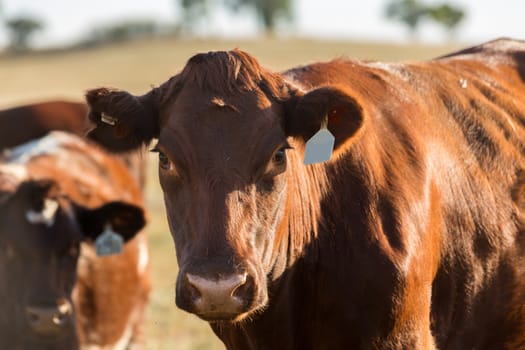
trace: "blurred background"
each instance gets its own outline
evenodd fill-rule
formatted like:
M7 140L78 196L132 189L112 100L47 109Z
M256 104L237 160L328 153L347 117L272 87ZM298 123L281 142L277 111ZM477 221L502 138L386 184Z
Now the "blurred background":
M0 0L0 109L31 102L58 99L82 100L86 89L102 86L114 86L139 94L146 92L153 85L159 85L181 69L189 57L199 52L237 47L253 54L267 68L277 71L296 65L339 57L399 61L431 58L464 47L503 36L525 39L525 3L521 0L480 1L470 0L437 1L425 0L370 0L364 1L318 0L96 0L85 1L65 0ZM174 304L174 285L177 269L173 245L167 226L156 172L157 162L153 157L150 162L146 199L151 214L148 227L152 265L153 287L146 330L147 350L223 349L222 345L214 336L206 323L176 308Z

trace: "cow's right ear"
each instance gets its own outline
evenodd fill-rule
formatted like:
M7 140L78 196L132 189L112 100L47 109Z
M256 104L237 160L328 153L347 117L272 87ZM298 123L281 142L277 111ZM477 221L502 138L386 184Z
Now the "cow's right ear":
M301 140L306 143L322 126L325 122L327 129L334 135L334 154L340 153L345 149L344 145L350 144L355 138L364 125L367 115L364 101L357 93L344 86L329 85L314 89L306 93L298 93L287 101L287 115L285 121L285 130L287 135Z
M104 230L105 227L109 224L113 230L121 235L126 242L131 239L146 225L146 220L144 211L141 207L125 202L116 201L110 202L97 208L89 209L75 204L75 209L77 220L85 237L94 241Z
M144 144L148 144L153 138L158 137L159 131L159 115L157 102L153 96L154 90L147 94L142 96L135 96L125 91L115 89L101 88L91 90L86 93L86 99L90 109L88 116L91 122L95 124L94 128L88 132L87 136L111 151L120 152L131 150L138 148Z

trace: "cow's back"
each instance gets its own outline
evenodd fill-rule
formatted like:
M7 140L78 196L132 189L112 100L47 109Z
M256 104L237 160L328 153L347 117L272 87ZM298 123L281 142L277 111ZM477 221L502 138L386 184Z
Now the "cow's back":
M87 111L87 107L84 103L57 100L25 105L11 108L0 111L0 123L2 126L0 129L0 149L13 147L33 139L42 137L51 130L58 130L67 131L79 135L83 134L88 130L89 125L86 119Z

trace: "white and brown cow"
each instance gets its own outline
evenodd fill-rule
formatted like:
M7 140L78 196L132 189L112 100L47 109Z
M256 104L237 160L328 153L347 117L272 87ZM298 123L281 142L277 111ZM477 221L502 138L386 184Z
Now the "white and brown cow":
M140 231L146 222L140 186L121 161L82 139L73 135L61 132L53 132L44 137L5 151L0 157L0 282L0 349L125 349L142 343L141 327L150 289L148 251L145 233ZM121 254L98 257L92 243L108 226L127 241Z

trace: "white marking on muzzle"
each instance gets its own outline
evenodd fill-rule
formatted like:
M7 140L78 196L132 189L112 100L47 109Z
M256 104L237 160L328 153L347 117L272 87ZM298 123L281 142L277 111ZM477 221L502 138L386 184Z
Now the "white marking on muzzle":
M235 274L222 279L216 280L208 279L195 275L187 274L188 282L199 290L203 296L211 295L223 298L227 300L229 296L235 299L239 299L234 295L235 290L246 282L247 274L246 273L242 274Z
M27 178L28 177L28 173L27 169L24 165L16 164L0 164L0 175L10 176L11 177L19 182L21 182Z
M54 200L49 199L45 199L43 208L41 212L37 212L33 210L28 210L26 213L26 218L30 223L35 224L44 224L49 227L53 226L55 219L55 215L58 209L58 202Z

